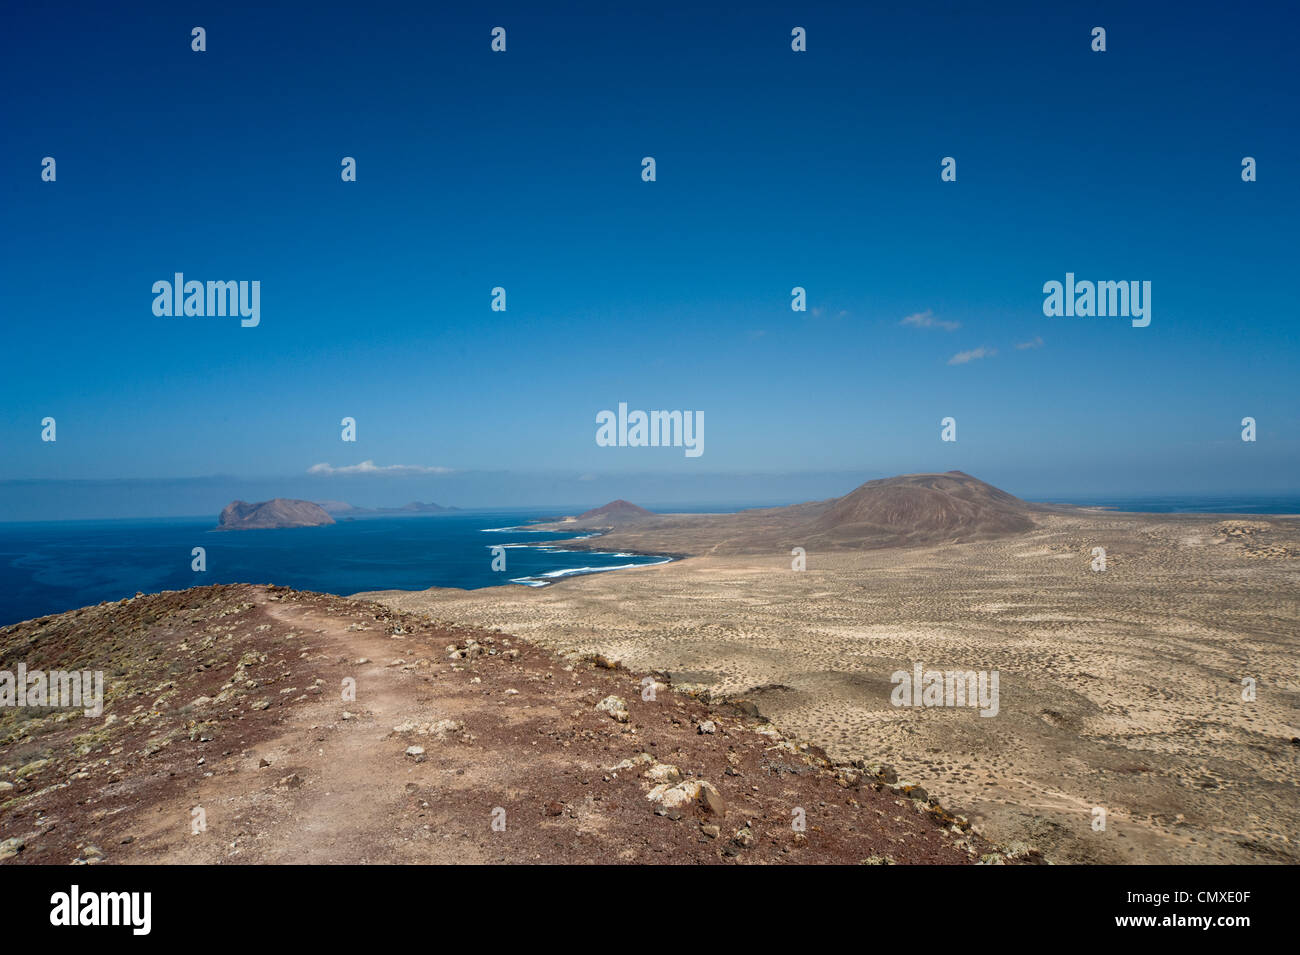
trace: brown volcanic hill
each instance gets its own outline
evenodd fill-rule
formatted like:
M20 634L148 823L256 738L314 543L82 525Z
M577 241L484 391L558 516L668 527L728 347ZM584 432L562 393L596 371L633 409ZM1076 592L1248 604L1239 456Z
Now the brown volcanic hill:
M579 515L574 521L592 525L609 526L636 521L657 516L653 512L622 499L618 499Z
M726 514L645 514L623 521L585 517L539 527L556 530L575 527L610 529L598 538L565 544L572 549L607 549L612 547L648 553L736 555L780 552L787 554L794 545L827 550L870 549L900 546L920 546L990 538L1029 531L1037 527L1033 515L1047 508L1030 504L962 472L910 474L867 482L842 497L781 507L749 510Z
M226 530L239 529L260 529L327 525L336 523L332 516L318 504L300 500L277 498L270 501L253 504L237 500L226 506L220 514L218 529Z
M1016 497L960 471L913 474L867 482L834 502L810 529L836 543L935 543L1000 536L1032 530L1036 525L1030 516L1031 506Z

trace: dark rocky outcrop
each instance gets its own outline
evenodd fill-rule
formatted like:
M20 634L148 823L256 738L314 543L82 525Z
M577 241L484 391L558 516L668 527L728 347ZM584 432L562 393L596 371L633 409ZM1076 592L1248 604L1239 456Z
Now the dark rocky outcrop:
M266 502L252 503L237 500L226 506L220 514L218 530L263 529L328 525L336 523L334 518L319 505L308 501L277 498Z

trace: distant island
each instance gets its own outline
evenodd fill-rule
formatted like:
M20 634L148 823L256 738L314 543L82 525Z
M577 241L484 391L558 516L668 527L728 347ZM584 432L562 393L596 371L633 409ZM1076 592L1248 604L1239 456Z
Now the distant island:
M399 507L364 508L340 501L319 501L319 506L330 514L345 516L352 516L374 514L391 514L395 515L410 514L425 514L451 512L458 511L456 507L443 506L435 503L412 502Z
M334 518L320 506L312 502L292 499L276 498L266 502L250 503L239 500L233 501L223 509L219 517L218 530L263 529L330 525L335 523Z
M359 516L382 515L415 515L454 512L460 509L434 503L412 502L400 507L362 508L340 501L313 502L295 499L277 498L266 502L250 503L239 500L231 502L221 513L217 530L264 529L331 525L336 523L336 518L349 519Z

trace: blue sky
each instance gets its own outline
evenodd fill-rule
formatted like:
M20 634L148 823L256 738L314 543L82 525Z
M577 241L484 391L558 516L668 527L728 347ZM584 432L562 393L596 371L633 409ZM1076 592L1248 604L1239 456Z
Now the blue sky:
M1300 448L1296 320L1296 15L1281 4L1237 12L1179 4L981 5L949 2L841 10L823 5L524 5L139 4L124 8L54 3L7 13L0 43L6 149L0 157L6 355L0 385L0 516L59 516L48 482L144 480L156 489L212 476L376 505L428 498L461 505L552 503L586 481L629 497L716 500L730 474L819 474L803 483L774 478L767 499L843 493L861 476L959 468L1023 495L1296 491ZM623 401L633 408L703 410L706 452L596 446L594 415ZM194 279L261 281L261 325L243 329L236 318L155 317L151 285L179 271ZM1044 317L1042 285L1069 272L1087 280L1150 280L1153 321ZM310 467L362 463L456 471L319 480L302 491ZM809 312L790 311L791 287L807 288ZM807 27L808 52L790 51L791 27ZM958 442L939 441L939 420L957 418ZM340 441L342 416L358 419L358 442ZM1257 158L1258 182L1241 182L1241 157ZM507 28L507 52L490 52L490 29ZM357 158L357 182L340 181L341 157ZM939 181L943 156L957 158L957 182ZM1245 415L1258 419L1258 442L1239 440ZM507 288L507 312L489 310L492 287ZM39 440L44 416L57 418L58 442ZM657 158L657 182L641 181L641 157ZM1107 52L1091 52L1092 27L1107 28ZM207 52L189 49L194 25L207 28ZM43 156L56 157L57 182L40 181ZM953 356L983 348L988 356L952 365ZM927 312L937 325L902 323Z

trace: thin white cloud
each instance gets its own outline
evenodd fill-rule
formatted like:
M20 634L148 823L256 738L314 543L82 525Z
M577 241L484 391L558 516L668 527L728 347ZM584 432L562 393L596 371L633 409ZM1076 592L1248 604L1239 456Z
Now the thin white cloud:
M1018 350L1023 350L1041 348L1044 344L1044 340L1039 336L1035 336L1035 338L1029 341L1018 343L1014 346Z
M995 356L997 353L996 349L992 349L984 346L978 348L957 353L948 361L947 365L959 365L969 363L971 361Z
M355 465L335 467L327 463L318 463L308 468L308 473L313 474L334 475L355 474L378 475L427 474L449 474L454 472L452 468L402 465L377 466L373 460L367 460Z
M930 309L926 311L912 314L907 316L901 320L900 325L923 328L937 327L949 331L954 331L961 327L960 322L936 319Z

